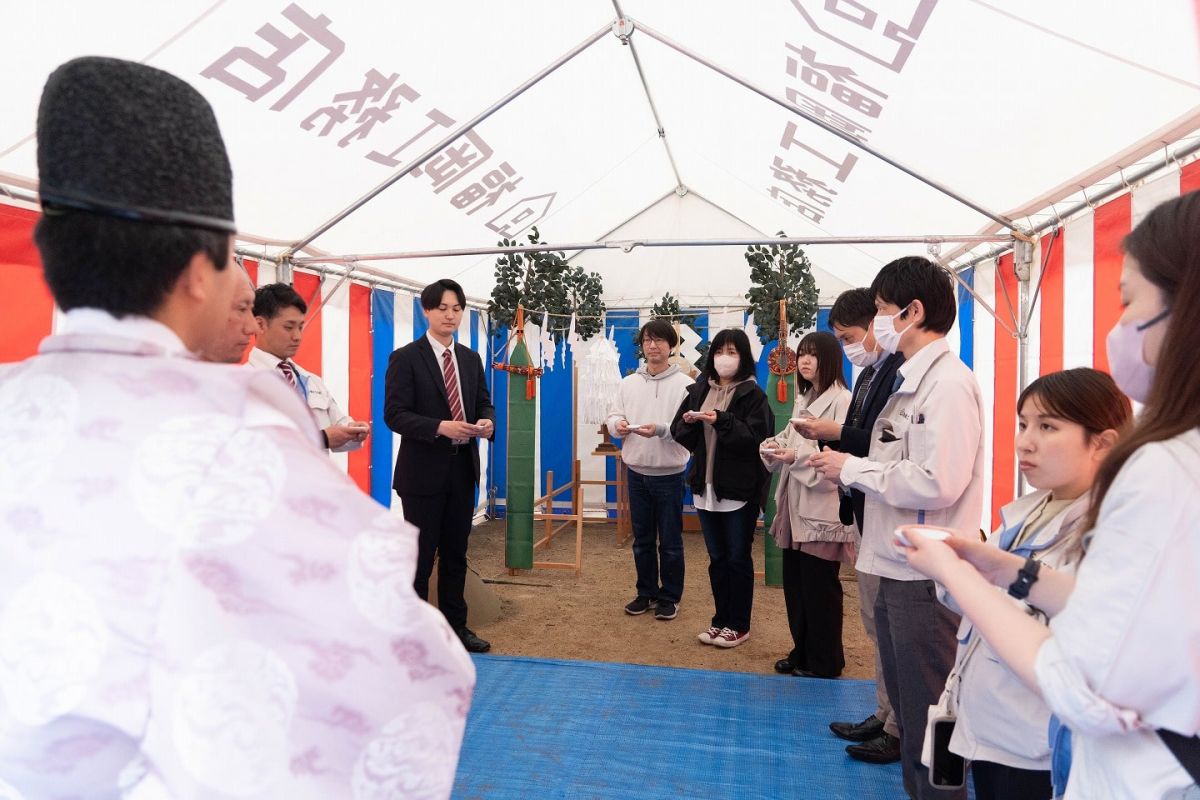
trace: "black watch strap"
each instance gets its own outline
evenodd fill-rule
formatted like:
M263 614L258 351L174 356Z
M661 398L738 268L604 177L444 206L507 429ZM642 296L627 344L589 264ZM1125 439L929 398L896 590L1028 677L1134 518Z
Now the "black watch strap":
M1018 572L1016 579L1008 588L1008 594L1019 600L1025 600L1028 596L1033 584L1037 581L1041 566L1040 562L1029 556Z

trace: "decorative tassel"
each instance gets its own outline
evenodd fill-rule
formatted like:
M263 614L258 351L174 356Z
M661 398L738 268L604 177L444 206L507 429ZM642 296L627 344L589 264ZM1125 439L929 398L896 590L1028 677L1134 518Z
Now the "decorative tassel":
M788 391L787 382L784 376L780 376L780 379L777 384L777 400L781 403L786 403L788 399Z
M527 376L526 387L526 400L530 400L534 399L536 386L534 377L531 375Z

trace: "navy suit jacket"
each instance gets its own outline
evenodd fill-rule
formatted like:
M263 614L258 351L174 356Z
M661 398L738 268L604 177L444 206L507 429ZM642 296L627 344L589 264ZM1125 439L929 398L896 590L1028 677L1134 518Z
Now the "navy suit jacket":
M865 457L869 454L871 434L874 424L894 390L894 383L897 371L906 359L903 354L896 352L877 364L876 372L869 386L863 407L863 412L858 426L843 425L840 442L830 443L831 447L854 456ZM843 524L855 523L861 534L865 504L865 495L857 489L851 489L849 497L843 495L840 510L840 517ZM861 374L854 388L852 405L863 389Z
M455 450L450 439L437 434L439 423L452 417L441 367L426 336L421 337L391 354L385 380L384 419L390 429L402 435L394 476L393 487L399 495L432 495L445 491ZM495 422L495 413L488 390L482 362L478 354L461 344L453 343L466 422L473 423L485 418ZM475 482L479 481L480 467L478 440L473 437L468 444L473 458Z

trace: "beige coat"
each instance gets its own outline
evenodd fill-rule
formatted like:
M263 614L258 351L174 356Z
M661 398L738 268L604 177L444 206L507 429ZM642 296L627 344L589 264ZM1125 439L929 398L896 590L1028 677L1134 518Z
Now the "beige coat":
M781 474L775 497L778 514L789 514L792 542L857 542L858 536L853 526L845 526L839 521L839 489L823 479L820 473L805 464L809 457L818 451L818 442L804 438L789 424L772 440L784 448L796 450L796 459L791 465L763 459L767 469ZM807 410L815 417L843 423L850 407L852 395L844 386L835 385L813 398L814 389L797 397L792 416L798 416L800 411ZM776 541L782 547L788 547L787 541Z

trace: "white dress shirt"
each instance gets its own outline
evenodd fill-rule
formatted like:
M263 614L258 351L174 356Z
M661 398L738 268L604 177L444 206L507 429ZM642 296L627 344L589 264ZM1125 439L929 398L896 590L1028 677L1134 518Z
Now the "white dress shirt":
M320 377L302 368L292 360L286 359L288 364L296 375L297 381L296 390L308 406L319 429L323 431L334 424L348 424L353 419L344 413ZM251 350L247 363L251 368L274 372L283 378L283 373L277 368L284 360L256 347ZM337 448L332 448L333 452L348 452L362 448L363 442L351 440Z
M427 332L426 337L432 348L439 369L442 373L444 383L444 353L449 351L451 355L451 360L454 365L456 387L464 415L464 421L466 421L466 405L463 393L459 367L453 341L450 347L441 344L432 334ZM456 444L464 444L470 440L467 439L451 439Z

